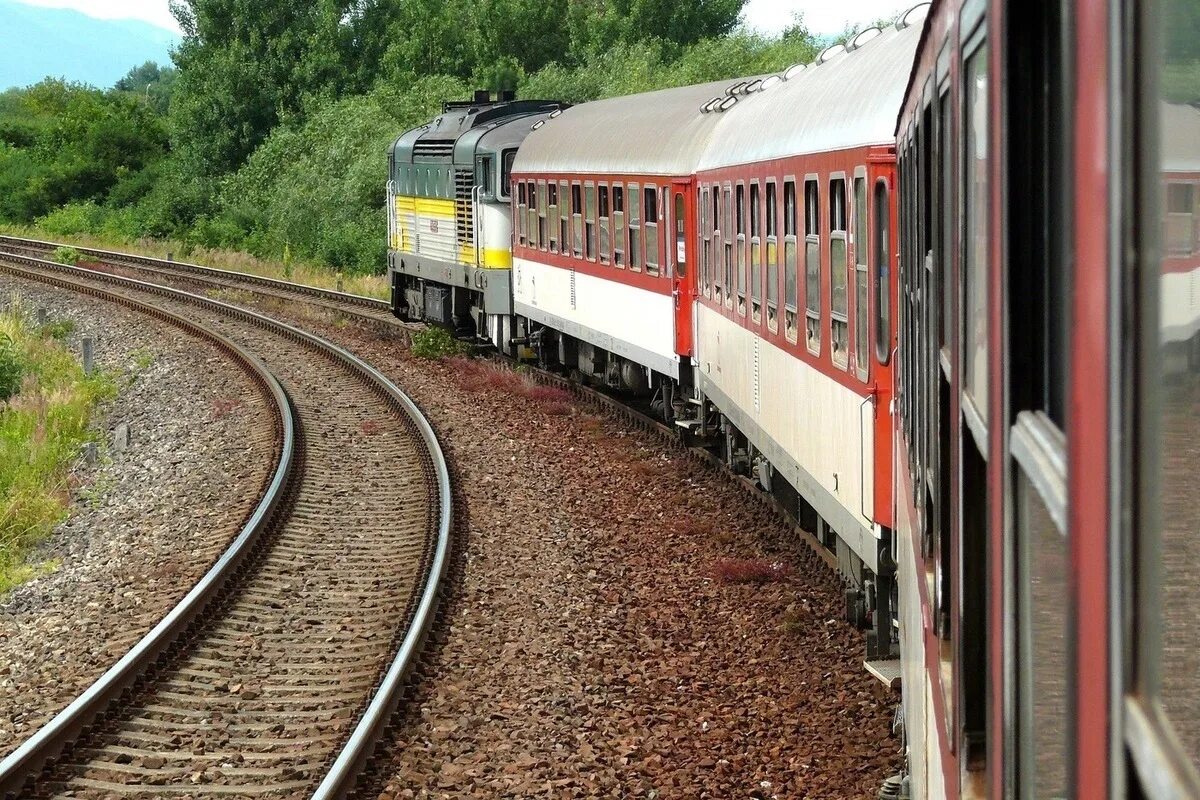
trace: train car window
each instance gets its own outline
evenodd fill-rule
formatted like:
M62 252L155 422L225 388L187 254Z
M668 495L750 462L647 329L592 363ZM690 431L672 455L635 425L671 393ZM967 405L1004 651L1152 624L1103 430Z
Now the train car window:
M600 239L599 250L600 261L605 264L610 263L611 253L610 208L609 199L609 187L603 184L598 187L598 200L599 234Z
M572 181L571 186L571 229L572 253L575 258L583 258L583 200L582 187L578 181Z
M588 260L596 260L597 245L596 238L596 230L597 194L595 185L585 185L585 227L584 231L585 249L585 255Z
M567 181L559 181L559 194L560 200L559 209L560 213L559 232L560 249L563 255L570 255L571 251L570 218L570 189Z
M547 187L547 201L549 226L548 235L548 248L550 252L557 252L558 248L558 237L557 235L559 226L558 193L558 188L556 182L550 181Z
M508 200L511 195L511 177L512 169L517 153L517 149L507 149L502 152L501 163L501 172L498 197L502 200Z
M820 217L819 190L817 180L805 180L805 275L806 341L809 351L819 355L821 335L820 260Z
M762 290L762 265L761 212L760 205L761 201L760 184L756 181L750 184L750 204L749 208L750 226L750 273L749 284L751 299L751 313L752 319L756 324L761 322Z
M640 271L642 267L640 203L639 185L631 183L628 187L628 251L630 270Z
M963 221L964 263L963 267L964 303L962 322L964 349L964 388L973 401L975 415L986 424L988 387L987 361L988 347L987 294L986 290L988 229L987 225L989 176L987 85L988 79L987 48L985 44L964 63L964 115L963 158L964 172L962 184L964 214Z
M887 182L881 178L875 184L874 195L872 248L875 268L874 274L875 326L875 359L881 364L886 365L890 359L891 350L890 309L890 269L889 194Z
M766 296L768 329L772 332L778 332L779 266L779 254L777 228L777 188L775 180L769 180L766 185Z
M733 308L734 274L735 264L733 250L734 235L732 225L732 185L726 184L722 191L723 200L722 217L723 247L723 262L724 274L723 278L724 302L727 308Z
M710 190L708 186L703 186L698 189L697 202L700 216L699 225L699 248L701 263L701 290L705 297L711 298L711 212L709 204Z
M786 180L784 184L784 240L785 286L784 298L785 304L785 337L795 343L798 339L798 320L799 306L798 289L799 285L798 266L797 222L798 218L796 190L795 180Z
M618 183L613 185L612 190L613 248L613 264L618 268L625 268L625 224L624 189L622 185Z
M538 227L538 239L539 247L544 250L548 249L547 226L547 185L545 180L539 180L537 183L537 205Z
M1129 797L1200 797L1200 651L1194 599L1200 544L1197 531L1200 515L1200 427L1200 258L1196 258L1200 137L1200 45L1191 26L1200 16L1195 0L1164 0L1137 11L1148 34L1134 61L1144 98L1135 116L1130 114L1128 138L1142 144L1137 156L1136 182L1125 195L1139 199L1128 220L1127 236L1135 243L1136 260L1127 266L1127 293L1136 300L1137 317L1121 329L1137 331L1138 345L1125 355L1121 376L1132 395L1137 422L1128 429L1135 441L1124 455L1129 481L1136 489L1130 542L1136 566L1131 577L1130 625L1126 633L1134 659L1125 703L1129 725L1125 739L1133 764Z
M868 307L868 256L869 248L867 230L867 214L866 177L856 176L854 180L854 230L855 276L854 290L855 302L854 316L855 330L855 364L859 379L865 381L868 373L869 320Z
M830 281L831 303L831 356L834 364L845 369L848 365L849 338L848 333L848 289L847 212L846 183L844 177L830 181L830 191Z
M527 241L527 215L528 207L526 193L526 184L522 181L518 186L517 209L517 220L516 220L519 244L525 245Z
M952 239L954 227L953 179L954 149L951 141L952 129L951 120L952 110L949 100L949 92L942 92L939 102L939 133L940 165L939 200L940 212L939 223L938 284L942 298L939 320L938 341L948 369L946 376L947 381L952 377L949 337L949 329L952 322L953 292L948 290L952 252Z
M746 216L745 185L739 182L735 189L735 200L736 252L737 268L736 272L737 308L738 315L746 316L746 286L747 282L746 267Z
M655 275L659 274L659 264L660 258L658 228L658 193L656 187L648 186L643 188L644 196L644 202L643 206L645 218L644 222L646 259L646 270L648 274Z
M539 238L540 230L538 216L538 195L536 185L536 181L528 181L527 198L529 205L527 216L529 221L528 226L528 233L529 243L531 247L538 248L542 246L543 239Z

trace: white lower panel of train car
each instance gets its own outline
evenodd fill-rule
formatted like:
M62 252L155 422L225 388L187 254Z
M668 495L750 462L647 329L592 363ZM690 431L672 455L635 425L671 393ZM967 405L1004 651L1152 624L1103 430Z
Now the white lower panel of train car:
M873 519L874 466L874 401L854 391L709 308L696 305L696 335L699 387L709 398L796 488L870 569L877 572L877 534Z
M571 270L516 258L513 271L514 310L518 314L674 378L679 376L679 357L674 351L674 301L670 294L659 293Z

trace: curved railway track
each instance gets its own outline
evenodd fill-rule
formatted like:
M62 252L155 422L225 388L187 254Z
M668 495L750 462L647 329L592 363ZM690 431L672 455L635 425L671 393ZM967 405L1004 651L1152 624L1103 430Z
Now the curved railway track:
M404 323L395 317L386 301L354 294L325 289L241 272L100 249L0 235L0 253L44 258L60 246L71 246L84 257L106 265L134 270L145 275L151 280L186 281L194 285L220 289L245 291L282 300L294 301L298 300L381 326L405 327Z
M410 399L371 367L324 340L257 314L178 290L21 256L2 255L0 272L134 304L150 302L163 314L183 306L189 318L232 339L252 343L256 355L286 388L293 414L290 480L281 479L275 513L253 537L241 537L238 557L222 556L219 576L209 576L187 596L204 595L188 614L177 609L145 640L84 695L0 764L0 792L47 796L181 796L343 795L352 785L392 711L432 618L448 556L451 494L446 463L431 427Z

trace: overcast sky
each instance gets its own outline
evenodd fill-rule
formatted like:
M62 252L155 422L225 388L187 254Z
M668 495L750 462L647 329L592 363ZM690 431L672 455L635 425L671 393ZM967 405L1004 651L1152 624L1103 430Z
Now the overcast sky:
M748 26L767 34L778 33L791 24L794 12L801 12L809 29L818 36L839 33L850 22L867 22L883 16L891 16L899 11L916 4L917 0L812 0L749 0L745 7L744 15ZM168 0L20 0L31 5L74 8L95 17L106 18L138 18L178 32L178 27L168 8Z

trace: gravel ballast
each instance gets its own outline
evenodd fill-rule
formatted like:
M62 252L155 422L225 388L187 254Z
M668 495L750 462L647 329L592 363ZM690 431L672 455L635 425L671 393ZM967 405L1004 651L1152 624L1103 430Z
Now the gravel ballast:
M399 343L348 327L321 325L308 313L306 326L348 345L403 386L433 419L456 465L469 525L465 537L466 559L441 647L437 649L392 747L393 760L370 794L379 798L538 797L829 798L874 797L882 780L900 769L899 743L889 734L898 697L868 675L862 665L864 638L843 621L841 584L821 559L741 488L680 450L607 414L592 413L557 395L460 362L433 362L412 357ZM775 577L762 584L728 584L717 577L722 564L767 564Z
M108 303L7 277L0 277L0 296L6 304L18 296L27 306L48 308L51 320L72 319L76 329L66 342L77 350L82 334L94 334L96 365L114 376L120 391L97 424L105 431L99 464L90 468L80 462L72 476L73 497L70 515L30 558L50 565L46 573L0 599L0 756L8 752L75 697L157 623L211 565L257 504L265 481L274 466L270 411L253 381L216 348L176 328ZM128 426L130 444L122 451L113 446L117 426Z

